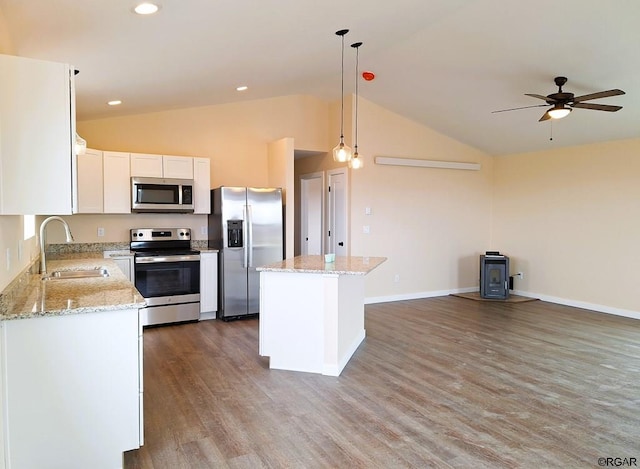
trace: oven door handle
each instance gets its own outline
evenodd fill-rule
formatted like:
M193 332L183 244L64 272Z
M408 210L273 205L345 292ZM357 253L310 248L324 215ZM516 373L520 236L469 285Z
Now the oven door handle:
M153 256L135 257L135 263L139 264L160 263L178 262L185 261L199 261L201 256L196 254L194 255L181 255L159 256Z

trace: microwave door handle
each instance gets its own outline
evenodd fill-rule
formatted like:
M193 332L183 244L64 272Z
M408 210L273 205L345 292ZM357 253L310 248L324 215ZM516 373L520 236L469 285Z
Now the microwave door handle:
M246 205L247 223L247 242L248 262L248 267L253 267L253 232L252 209L251 205Z

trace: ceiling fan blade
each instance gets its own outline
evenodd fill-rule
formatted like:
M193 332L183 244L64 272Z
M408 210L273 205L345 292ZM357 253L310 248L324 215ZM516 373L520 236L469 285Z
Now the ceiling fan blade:
M548 111L539 119L539 122L545 121L551 119L551 117Z
M576 103L588 100L598 99L606 97L621 95L623 95L626 93L624 91L617 89L612 90L604 91L586 95L575 97L573 100L574 103Z
M570 105L571 107L587 109L598 110L602 111L615 112L623 108L621 106L607 105L602 104L586 103L576 103Z
M544 96L537 94L533 94L525 93L526 96L528 96L536 98L541 99L548 102L555 103L556 100L552 98L546 97L548 96Z
M541 105L536 105L520 107L507 109L492 111L492 113L497 113L509 111L518 110L523 109L541 107L545 107L549 105L547 104L539 104Z

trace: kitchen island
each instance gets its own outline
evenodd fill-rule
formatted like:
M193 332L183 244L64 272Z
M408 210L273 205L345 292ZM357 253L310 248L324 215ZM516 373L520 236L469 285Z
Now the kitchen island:
M270 368L295 371L318 373L331 376L339 376L349 360L365 337L364 320L364 281L367 274L385 261L385 257L336 257L334 262L326 263L323 256L299 256L257 268L260 273L260 295L259 354L270 358Z

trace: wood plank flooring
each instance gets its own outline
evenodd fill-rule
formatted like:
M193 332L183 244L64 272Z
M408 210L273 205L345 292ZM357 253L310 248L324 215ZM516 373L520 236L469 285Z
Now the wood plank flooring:
M366 338L339 378L268 369L268 359L258 356L258 319L231 322L213 321L148 329L144 331L145 387L145 446L125 454L126 469L232 468L578 468L598 467L598 458L635 458L640 466L640 321L537 301L517 304L478 302L451 296L366 306Z

